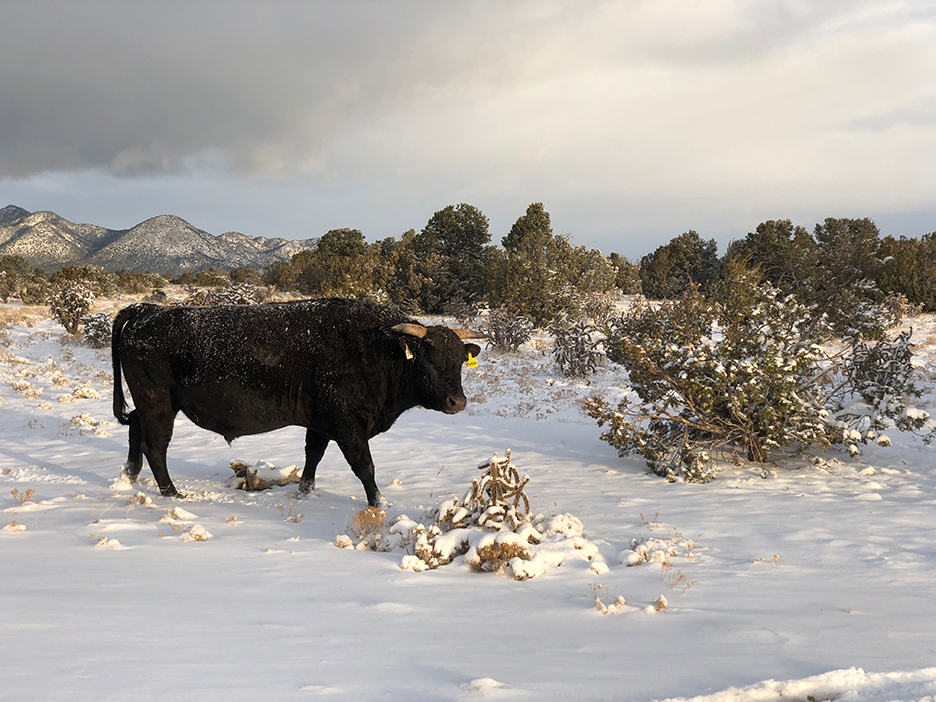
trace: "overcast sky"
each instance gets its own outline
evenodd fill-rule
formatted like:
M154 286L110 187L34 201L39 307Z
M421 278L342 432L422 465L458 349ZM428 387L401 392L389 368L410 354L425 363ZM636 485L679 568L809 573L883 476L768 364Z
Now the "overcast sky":
M932 2L850 2L483 1L179 2L5 0L0 19L0 203L56 212L68 219L122 229L159 214L176 214L214 235L233 229L252 236L307 238L337 227L359 227L371 241L422 227L433 213L449 204L472 203L490 217L492 241L499 241L531 202L543 201L557 233L568 233L575 242L637 258L690 228L725 245L767 219L788 218L809 227L826 217L873 217L884 234L915 236L936 230L936 5Z

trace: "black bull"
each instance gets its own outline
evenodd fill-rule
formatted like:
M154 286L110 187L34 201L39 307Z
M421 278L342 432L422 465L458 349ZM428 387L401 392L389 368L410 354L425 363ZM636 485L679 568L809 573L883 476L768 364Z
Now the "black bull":
M300 497L314 488L316 468L330 441L335 441L363 486L370 506L387 504L377 488L368 439L389 429L401 414L416 405L453 415L466 407L461 381L461 365L480 347L461 341L479 334L440 326L422 326L397 310L359 301L331 299L248 306L176 307L136 304L119 311L114 321L112 339L114 383L114 413L120 423L129 426L129 454L125 472L132 482L140 474L144 454L163 496L179 495L167 471L166 456L177 412L181 411L196 425L222 435L229 442L240 436L262 433L293 425L306 427L305 463L299 486ZM136 409L128 411L121 384L121 367Z

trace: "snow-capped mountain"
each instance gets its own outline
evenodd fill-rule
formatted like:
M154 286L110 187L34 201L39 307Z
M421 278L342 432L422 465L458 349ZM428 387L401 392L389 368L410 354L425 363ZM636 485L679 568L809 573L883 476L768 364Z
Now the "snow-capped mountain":
M112 272L121 269L156 272L173 276L211 266L227 270L238 267L261 268L278 260L287 260L298 251L315 247L317 239L291 241L279 238L250 237L237 232L228 232L215 236L197 228L179 217L168 215L157 216L126 230L112 230L89 224L75 224L52 212L29 212L13 205L0 209L0 255L14 254L22 256L38 267L50 272L71 264L93 264Z
M6 224L22 217L30 214L28 211L20 207L13 205L9 205L0 210L0 225Z

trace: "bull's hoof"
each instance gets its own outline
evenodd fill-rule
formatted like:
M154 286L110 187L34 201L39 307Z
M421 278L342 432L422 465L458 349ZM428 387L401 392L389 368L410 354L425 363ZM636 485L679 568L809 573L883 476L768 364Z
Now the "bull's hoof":
M392 505L382 494L378 493L374 499L369 500L369 506L374 507L385 510L391 507Z
M301 499L308 497L313 492L316 496L318 493L315 487L314 483L305 484L301 482L300 483L297 489L296 498Z
M121 468L121 477L126 478L131 484L136 482L139 476L141 469L134 470L129 464L124 464Z
M170 485L165 488L160 487L160 492L162 496L167 497L171 497L185 499L185 495L177 490L174 485Z

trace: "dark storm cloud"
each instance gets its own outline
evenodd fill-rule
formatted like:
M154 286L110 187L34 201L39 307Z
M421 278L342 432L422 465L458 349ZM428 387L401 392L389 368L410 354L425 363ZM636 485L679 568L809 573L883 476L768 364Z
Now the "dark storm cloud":
M39 2L5 6L0 47L0 125L0 167L5 174L22 176L44 170L109 169L116 173L172 171L221 159L228 165L244 168L275 168L277 160L313 159L337 124L373 99L386 63L382 58L406 44L406 29L419 19L415 8L390 8L391 3L245 3Z
M397 109L402 101L465 82L485 84L489 97L531 81L560 78L588 67L592 70L644 65L703 65L753 59L815 19L816 11L797 17L782 9L761 11L745 5L727 15L719 5L700 15L688 15L676 6L659 11L638 2L624 19L612 3L256 2L13 2L4 9L0 47L0 174L20 177L47 170L105 169L120 175L178 171L203 166L270 171L320 168L330 139Z

